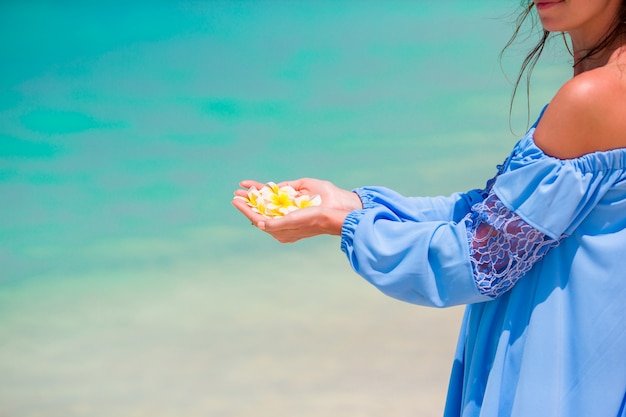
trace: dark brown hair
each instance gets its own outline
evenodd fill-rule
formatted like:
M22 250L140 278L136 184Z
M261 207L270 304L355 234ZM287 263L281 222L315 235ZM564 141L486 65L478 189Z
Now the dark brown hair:
M512 110L513 102L518 91L519 84L526 73L526 92L528 98L530 91L530 80L532 72L540 57L545 47L546 43L554 34L548 31L542 29L542 34L540 39L527 55L521 65L520 70L515 81L511 99L510 108ZM600 52L610 45L618 38L626 33L626 0L623 0L614 22L605 35L597 44L575 62L574 66ZM533 0L522 0L521 6L522 10L517 18L514 32L500 54L501 59L510 46L517 40L524 24L530 17L532 28L537 27L537 19L536 14L532 13L535 6ZM566 46L569 50L564 34L561 34L565 42Z

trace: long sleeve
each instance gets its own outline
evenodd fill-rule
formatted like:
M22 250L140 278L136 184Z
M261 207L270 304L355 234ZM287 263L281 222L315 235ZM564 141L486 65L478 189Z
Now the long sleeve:
M354 190L362 200L363 210L352 212L346 219L342 232L342 249L347 255L354 269L367 280L388 295L410 303L439 307L484 301L490 298L480 294L472 280L472 267L468 260L467 231L463 221L471 212L471 207L485 199L496 178L491 178L483 189L471 190L465 193L455 193L449 196L423 197L406 197L385 187L364 187ZM355 239L356 227L359 222L374 225L375 232L363 240Z
M481 192L459 194L439 199L404 198L385 189L357 189L364 203L364 208L348 214L342 230L342 247L355 271L387 295L412 303L440 307L486 301L500 296L511 289L525 274L580 223L619 176L613 166L619 162L608 158L602 167L593 169L586 158L564 161L549 157L537 149L529 136L518 145L487 193Z
M346 219L342 232L342 249L346 254L352 266L358 273L384 293L398 299L416 304L439 307L478 302L490 300L488 296L480 294L472 278L472 267L469 261L466 224L449 221L408 221L381 205L372 208L352 212Z

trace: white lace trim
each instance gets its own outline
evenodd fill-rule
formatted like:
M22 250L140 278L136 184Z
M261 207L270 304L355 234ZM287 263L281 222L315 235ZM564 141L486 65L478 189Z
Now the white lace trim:
M491 183L487 185L485 200L474 205L471 212L464 218L467 228L470 253L470 258L477 287L482 294L495 298L503 294L512 288L522 276L528 272L550 249L557 246L561 240L551 238L529 225L515 213L509 210L490 189Z

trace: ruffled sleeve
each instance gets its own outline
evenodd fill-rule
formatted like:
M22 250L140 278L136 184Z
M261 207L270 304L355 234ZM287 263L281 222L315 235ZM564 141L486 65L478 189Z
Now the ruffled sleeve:
M427 203L425 213L437 213L437 216L424 215L420 210L423 200L406 200L386 191L382 198L374 191L362 190L365 209L352 212L346 219L342 232L342 247L355 271L386 294L408 302L439 307L485 301L501 295L507 291L567 235L574 230L615 182L624 180L625 152L602 152L571 160L561 160L547 156L533 144L532 130L519 142L487 194L473 200L458 195L448 202L449 211L433 209L433 199ZM459 202L470 207L461 220L453 207Z
M571 234L609 189L617 182L623 179L626 162L626 153L620 149L612 151L591 153L578 158L563 160L551 157L543 153L534 143L532 136L533 130L517 145L502 173L496 180L492 190L506 207L536 229L553 238Z

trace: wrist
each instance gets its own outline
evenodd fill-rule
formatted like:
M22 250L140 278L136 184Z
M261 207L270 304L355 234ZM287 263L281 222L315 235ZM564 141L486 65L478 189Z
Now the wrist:
M347 216L352 210L342 210L330 209L325 212L325 223L324 227L326 234L340 236L342 231L344 221Z
M352 191L345 190L342 196L342 205L344 210L351 211L361 209L363 208L362 202L358 194Z

